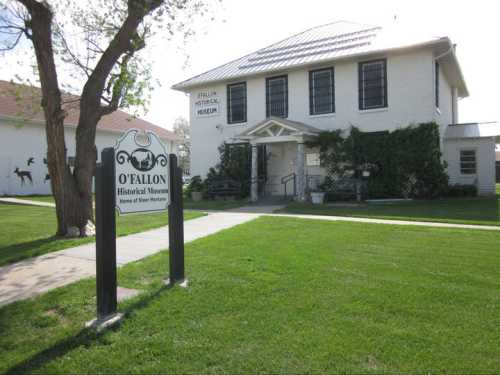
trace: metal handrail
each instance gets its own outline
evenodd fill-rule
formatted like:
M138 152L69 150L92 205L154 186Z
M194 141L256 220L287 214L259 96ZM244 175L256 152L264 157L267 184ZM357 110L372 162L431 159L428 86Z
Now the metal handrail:
M291 174L284 176L281 179L281 184L284 185L284 197L287 198L287 186L288 182L293 181L293 195L296 196L296 175L295 173L291 173Z

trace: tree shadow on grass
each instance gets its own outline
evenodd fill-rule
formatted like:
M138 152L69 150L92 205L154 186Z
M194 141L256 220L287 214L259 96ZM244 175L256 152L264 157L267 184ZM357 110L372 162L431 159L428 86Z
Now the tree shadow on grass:
M80 245L90 241L83 239L66 239L62 237L50 236L51 237L42 238L26 242L16 244L0 248L0 267L36 256L43 255L55 251L64 249L68 247Z
M60 358L72 351L81 347L89 347L100 342L104 343L104 337L109 330L116 331L120 330L120 325L115 326L99 333L92 329L86 328L82 329L76 334L61 340L50 347L39 352L8 369L4 374L23 374L34 371L41 368L47 364ZM145 308L162 293L172 288L172 285L166 285L136 298L138 299L121 311L124 315L124 320L130 317L136 310Z

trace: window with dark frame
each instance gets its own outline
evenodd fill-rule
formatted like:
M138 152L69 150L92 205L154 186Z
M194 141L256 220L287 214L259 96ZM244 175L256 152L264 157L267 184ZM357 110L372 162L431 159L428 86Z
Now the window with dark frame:
M288 80L286 75L282 76L272 77L266 79L266 117L274 116L284 118L288 117Z
M440 71L440 67L438 62L436 60L435 65L435 104L436 108L439 108L439 89Z
M309 72L309 93L310 115L315 115L326 114L335 112L334 93L334 67L330 68L314 70Z
M365 110L370 109L383 108L388 106L387 99L387 74L386 59L377 60L364 62L360 62L358 66L359 82L358 84L359 88L359 110Z
M476 150L461 150L460 153L460 170L461 174L468 175L472 175L477 173L476 152Z
M228 124L242 123L247 121L247 102L246 81L238 83L227 85L227 120Z

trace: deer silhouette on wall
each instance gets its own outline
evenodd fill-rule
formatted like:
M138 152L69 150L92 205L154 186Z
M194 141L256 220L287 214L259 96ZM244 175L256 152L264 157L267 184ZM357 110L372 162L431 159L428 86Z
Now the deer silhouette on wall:
M44 183L45 183L50 180L50 174L47 172L44 179ZM47 159L45 158L43 158L43 163L46 165L48 165Z
M33 184L31 173L30 171L20 171L18 167L15 168L14 172L21 180L21 185L22 187L25 183L25 176L30 182L32 186Z

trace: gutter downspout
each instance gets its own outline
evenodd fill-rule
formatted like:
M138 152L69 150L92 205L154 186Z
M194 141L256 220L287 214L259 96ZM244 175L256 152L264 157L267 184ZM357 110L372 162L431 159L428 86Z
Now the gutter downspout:
M441 160L444 160L444 139L445 129L441 130L441 126L439 126L440 132L439 130L440 136L440 144L441 156ZM436 62L440 59L454 52L455 48L455 45L451 45L449 49L443 53L435 57L434 58L434 62ZM453 109L452 107L452 120L455 117ZM454 89L452 86L452 97L453 95ZM453 105L453 101L452 106L453 108Z
M452 123L454 124L458 123L458 95L457 91L458 91L456 87L451 87L452 103ZM448 50L434 58L434 61L437 61L442 58L456 51L456 44L452 44Z

